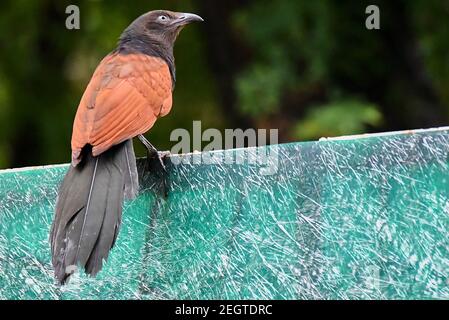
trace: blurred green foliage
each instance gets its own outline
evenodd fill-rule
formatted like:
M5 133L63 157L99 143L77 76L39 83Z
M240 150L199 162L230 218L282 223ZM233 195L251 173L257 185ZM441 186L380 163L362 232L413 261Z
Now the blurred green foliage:
M303 90L319 81L326 81L331 49L333 45L329 20L331 16L332 0L312 1L262 1L253 2L247 9L236 13L234 19L236 27L240 29L250 47L254 52L253 60L248 69L243 71L238 79L237 84L240 104L243 111L254 116L265 113L270 114L278 112L283 95L286 91ZM257 17L257 25L255 25L254 17Z
M308 140L313 139L319 136L323 137L344 135L349 133L354 134L359 134L363 133L367 126L375 127L380 125L382 121L382 115L375 105L370 104L355 100L341 100L313 108L310 111L298 124L295 128L294 134L302 140Z
M191 130L193 120L202 120L204 128L264 127L280 129L280 142L373 131L407 129L445 124L448 120L449 102L449 42L449 2L445 0L349 1L232 0L213 3L207 0L168 1L72 0L5 0L0 3L0 134L0 168L18 166L68 162L70 158L70 141L72 121L80 98L98 62L113 49L121 32L135 18L146 11L162 8L200 13L205 19L205 23L187 27L181 34L175 48L177 79L173 109L170 115L158 121L146 136L160 149L169 149L174 142L169 142L170 130L181 127ZM365 28L365 6L375 3L381 9L381 30L370 31ZM81 13L81 30L65 29L65 8L70 4L79 5ZM138 154L143 155L143 149L136 143Z

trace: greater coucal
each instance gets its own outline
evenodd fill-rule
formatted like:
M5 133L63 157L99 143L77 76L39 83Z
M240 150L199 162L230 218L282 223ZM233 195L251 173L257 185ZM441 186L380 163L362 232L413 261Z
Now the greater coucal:
M82 97L74 120L71 144L72 152L71 165L59 189L54 218L50 234L52 258L56 278L61 284L65 283L70 275L80 266L91 276L96 275L100 270L116 240L121 222L123 198L131 199L136 196L138 189L138 177L132 139L137 136L154 156L158 156L162 168L163 164L156 150L143 136L154 124L157 119L168 114L172 105L172 93L175 83L175 66L173 52L174 43L182 27L194 21L204 21L200 16L193 14L159 10L146 13L138 18L122 33L116 49L102 60L93 75Z

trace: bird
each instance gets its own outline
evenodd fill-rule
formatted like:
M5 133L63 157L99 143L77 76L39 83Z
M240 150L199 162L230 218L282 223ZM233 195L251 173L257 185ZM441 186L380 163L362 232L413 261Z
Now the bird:
M149 157L156 157L159 161L161 168L165 170L164 162L157 150L143 135L153 127L157 119L168 114L172 106L172 94L176 81L176 73L173 49L176 40L183 27L193 22L204 21L201 17L195 14L160 10L155 10L146 13L134 20L123 32L119 38L116 48L100 62L87 86L78 106L73 125L71 141L71 164L58 190L53 221L51 226L49 239L55 278L60 285L66 284L73 273L81 267L92 278L100 271L117 239L122 219L122 208L124 199L134 199L137 195L139 185L135 154L133 148L132 139L137 137L147 149Z

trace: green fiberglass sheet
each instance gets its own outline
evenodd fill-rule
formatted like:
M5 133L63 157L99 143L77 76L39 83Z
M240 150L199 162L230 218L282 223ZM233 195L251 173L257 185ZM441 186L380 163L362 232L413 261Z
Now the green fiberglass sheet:
M169 197L165 199L158 195L157 179L148 173L141 178L141 193L137 200L125 204L123 221L118 240L103 271L95 279L76 272L67 286L59 287L53 282L48 236L58 186L66 170L66 166L4 171L0 173L0 299L11 299L310 299L449 298L449 128L281 145L276 146L215 152L215 164L193 163L169 164ZM266 174L266 164L242 163L227 164L219 159L227 155L238 155L246 159L257 151L271 153L271 165L278 169ZM144 163L139 163L141 174Z

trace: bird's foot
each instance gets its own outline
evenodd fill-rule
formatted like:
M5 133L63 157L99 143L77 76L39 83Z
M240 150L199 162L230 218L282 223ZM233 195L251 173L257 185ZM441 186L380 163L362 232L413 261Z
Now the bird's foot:
M157 152L155 153L148 153L147 160L147 168L149 172L155 173L160 177L161 181L161 191L165 199L168 197L168 173L165 162L166 157L171 153L167 152Z
M167 151L162 152L158 152L156 148L141 134L138 139L143 143L147 150L147 155L146 172L152 172L156 173L160 176L161 180L162 187L161 185L163 196L166 198L168 197L168 172L166 167L165 160L171 153Z
M167 173L165 162L166 157L170 155L171 153L168 151L166 151L160 152L157 151L153 153L148 152L148 156L149 161L157 161L159 168L159 169L165 173Z

